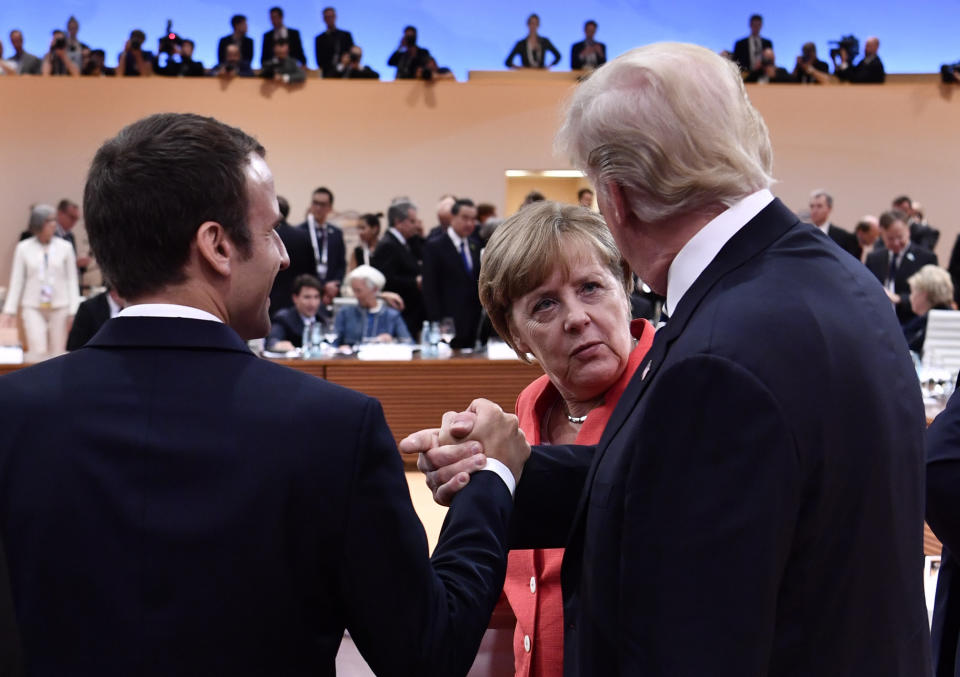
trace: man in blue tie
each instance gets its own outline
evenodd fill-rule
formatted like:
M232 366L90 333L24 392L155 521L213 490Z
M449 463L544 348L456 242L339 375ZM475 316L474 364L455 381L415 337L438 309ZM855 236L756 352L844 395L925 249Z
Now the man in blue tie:
M450 346L459 349L474 347L481 313L477 283L480 266L480 248L471 237L476 226L476 207L470 199L462 198L456 200L451 208L452 217L450 225L446 232L428 239L423 248L423 296L428 319L437 322L448 316L454 320L456 335Z

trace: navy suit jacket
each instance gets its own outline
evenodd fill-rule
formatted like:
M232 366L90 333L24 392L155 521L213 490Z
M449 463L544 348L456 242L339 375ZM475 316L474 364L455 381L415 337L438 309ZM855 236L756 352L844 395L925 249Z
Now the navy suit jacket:
M913 312L910 301L910 288L907 280L923 266L927 264L937 264L938 260L936 254L911 243L905 251L902 257L894 279L894 292L900 296L900 303L895 306L896 314L901 324L905 324L916 316ZM890 259L890 252L885 249L878 249L869 254L866 260L866 266L882 284L886 281L889 269Z
M482 311L478 291L478 280L480 268L480 247L468 238L467 243L471 254L472 272L467 272L462 256L446 233L428 239L423 248L423 298L428 320L438 321L445 317L453 317L457 334L450 344L454 348L473 348L475 342Z
M453 675L467 672L502 586L511 497L500 478L490 472L477 473L449 510L438 546L430 559L424 530L414 510L396 446L377 400L256 357L230 328L218 323L191 319L114 318L81 350L0 378L0 536L6 548L13 595L31 676L333 675L335 657L345 627L374 672L385 675ZM50 411L71 411L51 426Z
M701 676L926 675L929 669L928 629L920 574L924 500L923 453L924 413L908 349L881 287L863 267L774 200L729 241L683 297L620 400L595 451L587 447L538 447L525 468L516 496L514 546L548 547L563 544L563 520L572 520L562 571L565 619L565 675Z
M949 401L945 410L936 417L929 430L927 440L927 520L935 534L943 544L934 608L932 628L932 647L935 677L955 677L960 675L960 663L957 652L960 635L960 561L953 553L960 552L960 523L957 498L960 485L960 398L955 394Z
M334 281L342 282L346 272L346 250L342 230L330 224L325 224L328 247L327 270L326 275L320 282ZM296 227L306 236L310 251L312 266L312 274L317 275L316 266L319 262L313 249L309 229L309 221L305 221ZM322 246L320 242L318 237L318 246Z
M103 292L84 301L79 305L68 335L66 347L68 351L73 351L83 346L110 318L111 310L107 299L109 292Z

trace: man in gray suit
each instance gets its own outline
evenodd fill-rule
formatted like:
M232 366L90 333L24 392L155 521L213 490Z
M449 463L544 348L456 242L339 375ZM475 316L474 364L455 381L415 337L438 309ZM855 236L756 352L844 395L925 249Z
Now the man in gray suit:
M16 29L11 31L10 36L10 41L16 53L9 60L16 64L19 75L27 74L41 75L42 62L38 57L23 50L23 36L22 31Z

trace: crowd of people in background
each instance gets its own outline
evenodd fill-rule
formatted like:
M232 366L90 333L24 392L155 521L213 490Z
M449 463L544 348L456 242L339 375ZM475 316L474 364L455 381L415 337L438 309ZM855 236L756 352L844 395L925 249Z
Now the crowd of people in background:
M79 39L79 21L72 15L67 21L65 30L53 30L47 53L40 57L25 51L23 31L14 28L8 35L14 54L5 56L0 42L0 74L86 76L253 77L257 76L285 83L303 83L311 69L300 30L285 25L283 8L276 6L269 9L271 29L262 35L257 69L255 40L248 36L247 17L238 13L230 18L231 32L218 40L217 63L209 67L194 59L195 41L168 31L159 39L156 51L147 50L144 30L133 29L119 54L117 68L106 66L106 49L90 47ZM820 83L837 80L855 83L883 83L886 71L878 53L880 42L877 37L866 38L859 61L860 42L853 35L843 37L830 52L834 68L818 57L815 42L803 43L792 71L777 64L772 40L761 35L763 17L755 13L749 20L750 34L734 44L733 50L720 52L738 65L747 83ZM320 78L379 79L381 74L363 62L363 48L355 42L351 32L338 27L336 9L328 6L321 11L325 28L314 37L313 63ZM433 54L418 42L417 27L410 25L403 28L401 40L385 64L395 69L395 78L432 80L455 79L450 67L441 66ZM516 42L504 63L509 69L550 69L563 63L563 55L549 38L539 34L540 18L535 12L527 18L528 34ZM583 26L584 39L571 45L568 63L571 70L589 70L603 65L608 59L606 44L597 40L598 22L588 19ZM960 82L960 64L942 66L944 82Z
M290 266L278 274L271 293L272 330L264 345L268 351L285 352L301 348L305 329L315 323L331 336L331 343L346 348L365 342L419 341L424 323L447 323L450 347L463 350L480 349L496 331L481 307L478 287L485 246L502 221L495 205L445 193L434 208L435 225L427 227L416 204L405 196L395 197L384 213L335 212L333 191L321 185L313 193L303 222L290 224L290 203L281 196L278 201L282 220L276 230L290 257ZM125 305L105 279L106 290L80 304L83 276L91 262L90 252L79 252L72 231L80 220L79 205L65 198L54 208L39 204L30 209L29 227L15 253L9 288L0 324L14 327L19 310L29 351L27 361L41 360L84 345L107 319L116 315ZM863 263L883 285L912 349L921 354L928 310L957 307L960 302L960 237L954 246L947 270L939 268L935 249L941 232L926 220L923 206L906 195L897 196L880 216L864 215L850 231L832 222L834 197L818 188L800 214L843 249ZM664 300L637 279L631 301L632 316L657 321ZM577 192L577 205L593 211L595 192L585 187ZM546 200L537 190L528 192L518 209ZM348 299L349 310L344 314L337 299Z

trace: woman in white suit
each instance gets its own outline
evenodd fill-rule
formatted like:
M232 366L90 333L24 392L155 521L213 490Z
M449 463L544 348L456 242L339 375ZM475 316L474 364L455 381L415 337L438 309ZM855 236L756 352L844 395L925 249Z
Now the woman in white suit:
M29 350L25 356L26 361L35 362L64 353L68 329L80 301L75 253L69 241L53 236L56 230L55 209L48 205L35 205L31 211L29 226L32 237L21 241L16 247L8 292L0 319L0 324L7 327L16 326L16 313L20 309Z

